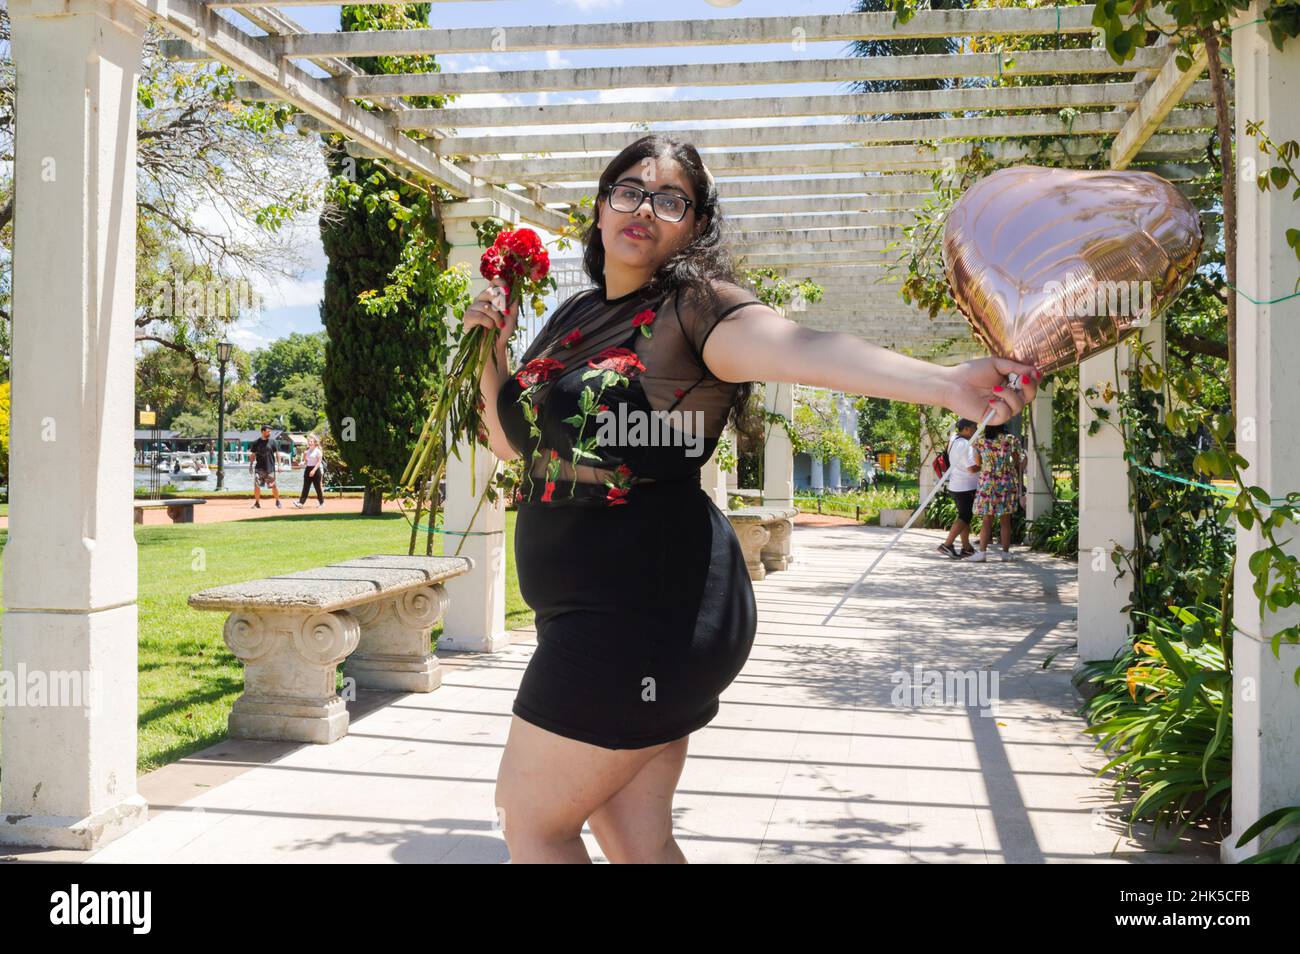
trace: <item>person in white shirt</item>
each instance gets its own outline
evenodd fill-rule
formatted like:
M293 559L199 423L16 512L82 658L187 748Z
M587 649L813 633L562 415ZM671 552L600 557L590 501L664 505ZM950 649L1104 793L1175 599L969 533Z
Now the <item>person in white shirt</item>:
M974 462L970 439L978 426L974 421L963 418L957 422L956 431L947 448L951 474L948 481L947 490L957 506L957 515L944 543L939 545L938 550L953 559L959 559L972 555L974 551L969 538L974 501L979 484L979 467ZM959 534L962 541L962 549L959 553L954 547L954 543Z
M305 464L303 474L303 486L299 500L294 503L295 507L300 508L304 506L310 489L314 486L318 500L318 508L322 508L324 504L323 487L323 468L322 459L323 455L319 440L314 433L307 436L307 449L305 453Z

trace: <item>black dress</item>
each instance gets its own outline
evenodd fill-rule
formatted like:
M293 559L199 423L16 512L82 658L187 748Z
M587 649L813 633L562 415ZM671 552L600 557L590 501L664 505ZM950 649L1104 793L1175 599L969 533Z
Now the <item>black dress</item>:
M648 286L608 302L599 289L570 297L549 320L498 394L498 411L507 440L524 457L525 477L516 497L515 559L521 594L536 614L537 646L521 682L512 712L524 720L569 738L612 749L641 748L679 739L713 720L720 693L742 669L756 636L756 605L740 545L727 519L701 487L700 470L716 450L737 385L714 378L702 361L703 341L727 314L759 302L751 292L731 283L718 283L724 307L714 312L687 294L657 293Z

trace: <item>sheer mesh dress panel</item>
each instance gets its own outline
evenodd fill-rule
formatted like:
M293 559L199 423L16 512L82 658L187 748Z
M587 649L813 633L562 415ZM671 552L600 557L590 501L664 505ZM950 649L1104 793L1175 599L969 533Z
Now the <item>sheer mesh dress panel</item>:
M687 291L657 292L645 287L607 302L598 288L577 294L560 306L526 351L516 372L505 380L497 399L504 435L525 460L525 477L517 499L520 503L609 505L626 502L626 488L658 480L698 479L699 470L711 456L723 431L738 384L717 379L703 363L703 347L719 322L761 303L751 291L727 281L713 282L721 305L712 309L706 297ZM594 372L593 362L621 373L627 382ZM581 443L592 456L579 455L575 468L575 446Z

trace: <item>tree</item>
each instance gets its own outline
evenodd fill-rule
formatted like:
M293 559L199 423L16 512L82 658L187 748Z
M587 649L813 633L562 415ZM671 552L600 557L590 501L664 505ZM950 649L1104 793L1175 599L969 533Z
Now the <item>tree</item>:
M203 358L195 359L177 350L157 346L149 349L136 360L136 401L142 407L147 405L157 412L158 427L183 430L177 422L183 415L188 417L186 436L215 435L219 381L215 357L210 362ZM242 406L259 402L261 396L249 383L249 354L236 346L227 371L226 389L227 421L233 428L232 412ZM197 418L212 419L206 430L195 430Z
M303 375L319 380L324 370L325 356L326 332L322 331L309 334L292 333L288 336L274 341L267 347L253 352L251 363L254 384L267 401L279 396L291 378Z
M905 473L911 472L920 466L919 452L921 423L918 405L864 396L855 400L855 407L858 411L858 435L861 441L871 446L877 452L886 447L892 448L898 457L899 470Z
M214 346L233 319L257 308L256 284L280 276L298 277L303 263L285 224L318 205L324 171L312 138L284 133L296 109L281 103L242 103L234 98L235 70L221 64L176 62L160 55L161 28L152 25L145 35L137 97L137 341L154 343L189 356L197 374L214 356ZM13 138L15 126L15 75L9 47L9 20L6 6L0 3L0 376L8 376L13 203Z
M446 325L426 319L419 301L406 300L382 313L372 313L359 302L362 295L385 287L402 254L405 238L397 220L388 214L386 194L415 192L412 186L381 163L349 156L336 136L324 137L326 164L332 177L356 185L362 194L359 200L328 207L321 219L321 236L328 261L321 312L327 335L323 380L329 428L351 473L367 485L363 514L379 514L384 492L393 488L403 472L427 410L425 400L443 371L437 359L446 336ZM344 31L425 27L431 9L429 3L403 6L342 6L341 26ZM432 56L359 58L352 61L365 73L392 73L413 70L437 70ZM442 106L442 99L431 98L432 105Z

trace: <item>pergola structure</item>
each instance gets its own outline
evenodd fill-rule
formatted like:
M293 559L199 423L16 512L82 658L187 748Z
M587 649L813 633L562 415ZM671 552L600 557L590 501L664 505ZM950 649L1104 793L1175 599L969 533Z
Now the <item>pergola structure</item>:
M1067 165L1108 147L1112 167L1145 167L1181 184L1201 176L1213 117L1203 59L1181 72L1168 45L1147 47L1122 66L1097 48L862 58L820 54L815 44L863 39L1092 34L1092 6L921 12L904 25L889 14L842 14L313 34L302 29L283 9L317 0L10 0L18 83L10 532L4 579L4 667L95 673L99 706L5 712L0 842L93 848L145 820L146 805L136 792L136 552L129 509L134 289L136 89L143 31L153 21L175 34L171 56L220 60L246 77L240 95L281 100L301 109L300 126L345 134L354 155L385 158L464 199L444 208L454 264L476 258L470 218L489 215L556 233L606 165L637 133L601 129L613 124L663 123L699 147L719 184L732 242L743 264L822 283L826 298L790 317L813 328L850 332L885 345L926 350L967 332L956 314L932 319L907 307L887 282L888 247L934 187L932 172L953 167L978 137L996 161ZM1290 681L1300 650L1287 644L1276 660L1268 639L1286 620L1269 616L1261 627L1244 559L1238 561L1236 673L1251 684L1234 706L1234 832L1280 805L1300 803L1300 695ZM1300 442L1286 413L1300 406L1300 305L1242 304L1239 313L1239 413L1256 421L1250 480L1283 494L1300 468ZM1110 658L1127 643L1126 589L1094 553L1134 542L1126 470L1117 436L1081 431L1079 658ZM708 63L365 76L352 60L377 55L671 49L708 46ZM505 644L503 511L484 507L464 548L478 569L452 583L442 647L491 652ZM1300 44L1278 53L1259 24L1232 33L1239 143L1247 119L1262 119L1275 142L1300 137ZM1289 197L1244 189L1238 238L1240 281L1262 300L1278 297L1291 283L1294 262L1281 237L1290 211ZM958 88L917 92L663 99L654 89L934 79L962 80ZM636 102L416 109L402 97L431 94L564 92L617 88L646 90ZM447 528L466 531L475 505L465 453L448 468ZM766 453L767 501L792 498L789 441L775 428ZM785 46L788 57L764 62L729 62L727 46ZM1031 517L1049 500L1041 454L1033 454ZM1081 385L1114 378L1113 355L1084 362ZM790 382L768 382L768 408L792 416ZM1038 435L1050 435L1050 399L1045 393L1032 407ZM1005 87L997 77L1039 76L1043 85ZM1240 532L1240 553L1260 548L1257 533ZM489 476L496 462L478 453L478 482ZM713 466L706 485L725 493L725 481ZM480 133L543 126L541 134ZM1160 343L1159 321L1142 333Z

